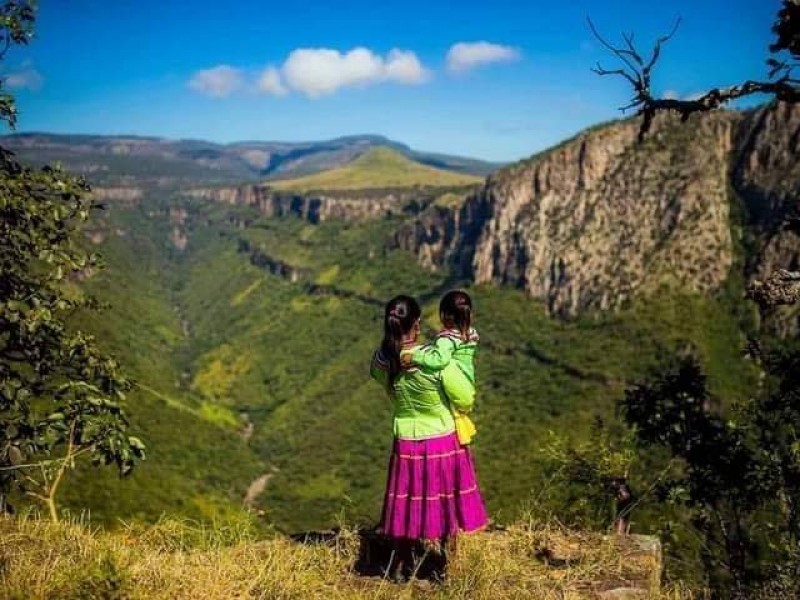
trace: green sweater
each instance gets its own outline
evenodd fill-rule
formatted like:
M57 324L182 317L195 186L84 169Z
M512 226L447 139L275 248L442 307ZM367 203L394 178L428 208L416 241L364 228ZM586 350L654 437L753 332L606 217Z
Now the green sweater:
M475 385L474 363L479 337L477 332L473 327L469 332L468 340L463 340L460 331L449 329L442 329L433 342L417 347L413 352L412 358L414 363L426 369L437 371L445 368L451 361L455 362L471 383Z
M474 399L474 393L471 384L461 371L455 366L437 371L415 367L403 369L398 376L392 388L388 390L388 362L379 349L374 353L370 370L371 377L381 383L393 402L393 433L396 438L407 439L422 439L439 436L455 431L455 425L448 401L461 411L467 412L471 409ZM409 346L407 350L414 351L417 346ZM443 391L443 387L447 388L447 397Z

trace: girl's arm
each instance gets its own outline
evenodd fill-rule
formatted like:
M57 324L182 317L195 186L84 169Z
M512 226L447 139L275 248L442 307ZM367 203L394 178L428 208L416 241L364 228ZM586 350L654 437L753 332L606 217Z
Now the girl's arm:
M379 349L374 354L370 366L370 376L384 386L386 386L388 379L388 363L383 356Z
M450 363L454 351L456 347L456 342L445 336L440 336L432 343L421 346L411 353L411 361L415 364L427 369L437 371L442 369Z

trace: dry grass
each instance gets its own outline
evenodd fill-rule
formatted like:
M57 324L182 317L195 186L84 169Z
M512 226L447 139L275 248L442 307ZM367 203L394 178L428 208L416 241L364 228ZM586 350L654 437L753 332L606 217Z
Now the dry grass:
M76 522L56 525L34 518L0 517L0 598L113 598L214 599L247 598L280 599L420 598L507 599L525 597L545 600L596 597L596 591L653 575L652 565L599 535L577 534L546 526L521 526L502 532L464 537L446 583L416 582L400 586L376 577L361 577L352 568L359 550L359 536L346 529L326 545L299 544L279 535L259 540L247 523L206 527L168 520L153 526L127 527L115 532L98 531ZM673 590L642 597L659 598L690 598L684 591ZM550 551L551 565L541 559L542 547Z

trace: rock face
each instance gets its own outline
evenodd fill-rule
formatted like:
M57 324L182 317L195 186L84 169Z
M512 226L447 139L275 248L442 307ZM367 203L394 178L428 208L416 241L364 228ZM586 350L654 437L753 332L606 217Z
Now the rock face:
M169 220L172 227L170 235L170 241L177 250L184 251L188 243L188 237L185 229L185 225L188 213L185 208L178 206L169 207Z
M800 232L790 230L786 225L787 218L800 217L800 106L778 105L770 108L762 108L750 114L741 122L738 133L739 145L733 173L733 185L744 206L749 236L749 253L746 269L748 279L765 279L780 269L800 271ZM800 329L798 308L779 310L774 316L772 324L782 334L796 334Z
M276 217L293 215L313 223L317 223L331 219L339 219L347 221L359 221L383 218L393 215L416 212L429 195L418 190L353 192L349 194L311 194L307 195L275 191L266 184L235 187L213 188L201 188L183 191L186 196L241 206L254 206L264 217Z
M238 251L249 255L251 264L264 270L270 273L287 279L295 283L308 276L309 273L304 269L289 264L279 259L274 258L266 253L260 248L253 246L246 240L240 238Z
M798 204L800 107L774 106L752 113L720 112L704 115L683 124L668 116L658 119L645 144L636 143L637 123L630 119L589 130L554 149L491 175L481 191L447 207L432 206L396 234L395 245L416 252L422 265L432 269L450 266L479 283L495 282L524 288L532 297L545 301L552 315L571 316L590 310L617 308L635 294L654 292L663 282L706 293L718 289L730 272L734 257L730 209L734 187L750 207L764 207L762 220L752 220L752 226L769 230L778 213ZM783 234L763 235L763 247L750 268L752 275L797 260L798 240Z

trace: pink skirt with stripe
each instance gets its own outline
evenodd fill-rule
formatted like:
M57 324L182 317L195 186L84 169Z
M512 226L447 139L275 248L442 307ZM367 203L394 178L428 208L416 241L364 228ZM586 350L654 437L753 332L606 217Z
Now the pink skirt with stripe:
M473 459L469 448L460 445L455 432L439 437L421 440L395 439L393 452L389 464L389 472L380 528L384 534L393 537L419 539L434 539L455 535L460 531L471 532L483 528L488 522L487 514L477 481Z

